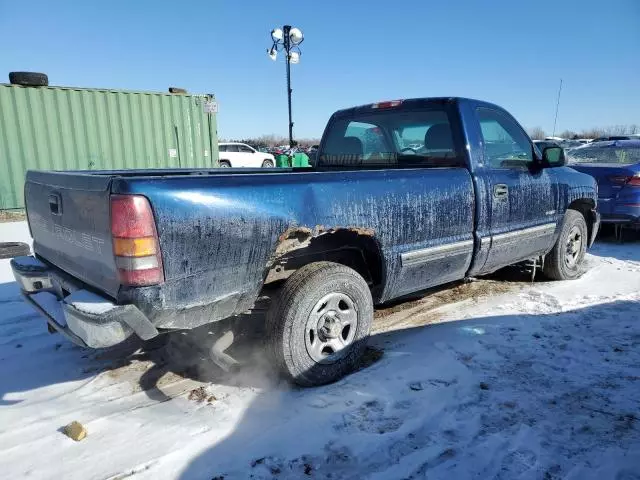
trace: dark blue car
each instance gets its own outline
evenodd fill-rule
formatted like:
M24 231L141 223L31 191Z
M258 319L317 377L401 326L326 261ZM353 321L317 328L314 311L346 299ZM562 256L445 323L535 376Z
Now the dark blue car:
M616 140L614 141L600 142L574 150L569 153L569 163L574 169L593 176L598 181L598 208L602 217L602 222L631 226L636 228L640 227L640 140Z

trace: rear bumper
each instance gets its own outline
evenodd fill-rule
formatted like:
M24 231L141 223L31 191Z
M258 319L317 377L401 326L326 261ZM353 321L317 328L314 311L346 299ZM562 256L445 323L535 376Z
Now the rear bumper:
M630 199L627 204L622 201L614 201L599 199L599 209L602 213L602 223L640 226L640 203L633 203Z
M135 333L145 341L158 335L158 330L135 305L117 305L107 298L85 290L80 285L66 279L62 280L50 266L32 257L17 257L11 260L11 265L15 279L21 288L23 297L43 315L52 330L58 331L73 342L84 347L97 348L109 347L120 343Z
M612 215L603 215L602 220L602 224L616 224L628 226L636 226L636 227L640 226L640 216L634 216Z

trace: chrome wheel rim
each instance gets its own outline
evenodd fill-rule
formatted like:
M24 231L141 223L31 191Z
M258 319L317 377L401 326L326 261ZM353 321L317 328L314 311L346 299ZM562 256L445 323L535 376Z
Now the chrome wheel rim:
M329 364L337 362L346 355L355 337L358 321L358 315L354 302L347 294L333 292L324 296L316 303L311 312L306 323L305 334L305 343L308 354L316 363Z
M566 247L565 262L567 266L572 268L576 266L579 260L580 255L582 250L583 239L581 231L577 226L571 227L571 229L567 238Z

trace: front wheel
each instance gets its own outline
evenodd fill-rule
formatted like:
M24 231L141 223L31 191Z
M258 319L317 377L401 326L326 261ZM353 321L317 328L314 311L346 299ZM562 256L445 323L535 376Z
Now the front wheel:
M373 302L367 282L355 271L340 264L329 262L317 262L305 266L296 271L286 282L267 315L267 325L272 354L277 365L284 374L297 384L308 387L326 384L336 381L355 369L365 350L367 340L373 320Z
M543 271L548 278L556 280L570 280L578 278L582 273L581 267L585 256L588 239L588 232L586 223L584 217L580 212L573 210L567 210L565 215L561 232L556 243L551 251L546 257Z
M262 168L273 168L274 166L274 162L270 159L265 159L262 164Z

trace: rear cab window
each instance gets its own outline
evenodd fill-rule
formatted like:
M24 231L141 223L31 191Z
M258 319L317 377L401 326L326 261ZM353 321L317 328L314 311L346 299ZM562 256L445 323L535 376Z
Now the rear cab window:
M419 167L465 167L466 161L461 142L453 139L458 137L454 132L451 109L441 104L432 106L401 108L388 108L362 107L336 115L331 119L323 137L317 167L323 167Z

